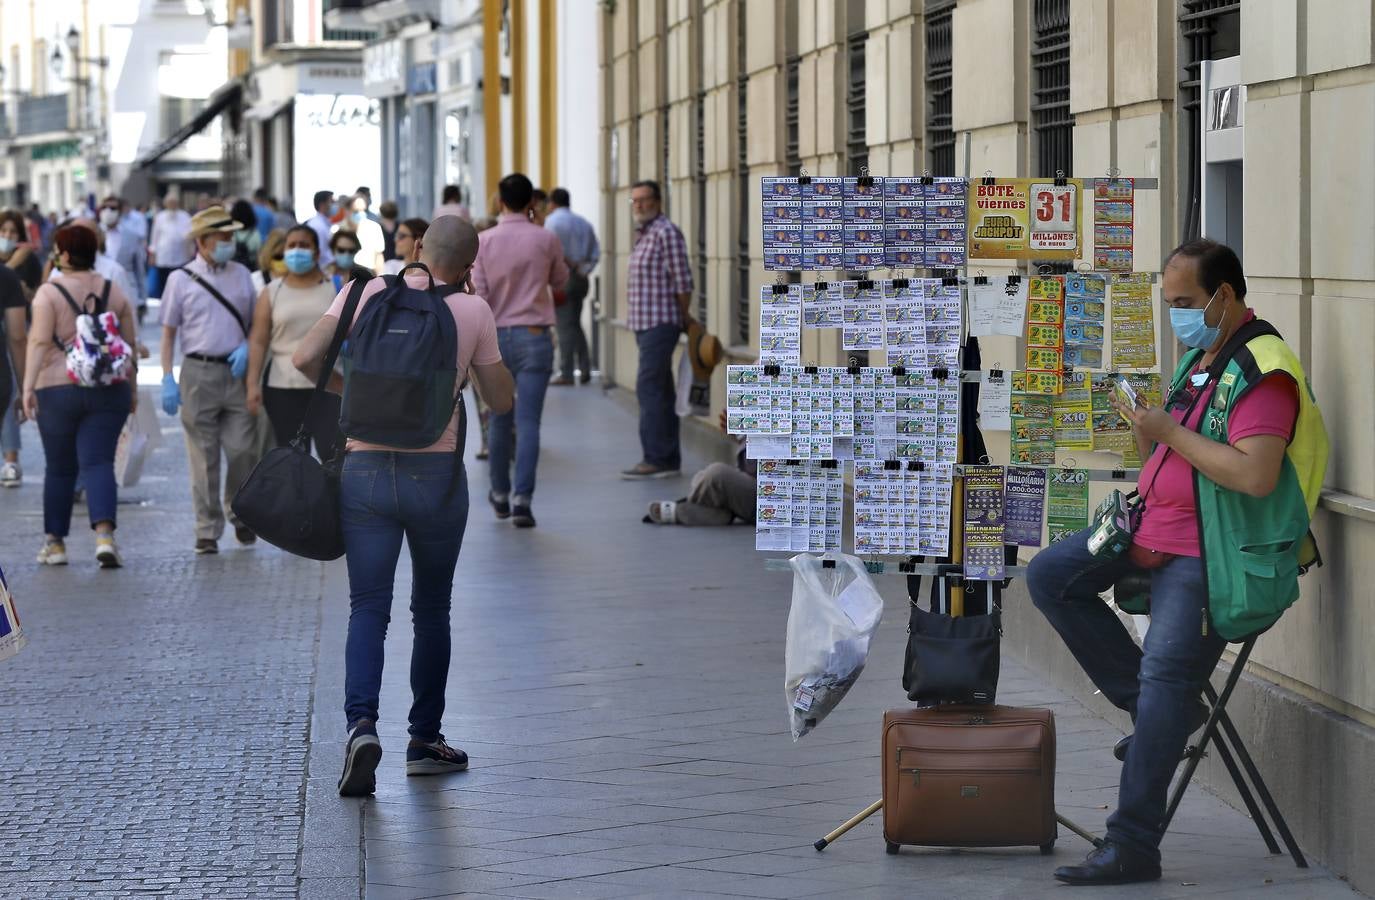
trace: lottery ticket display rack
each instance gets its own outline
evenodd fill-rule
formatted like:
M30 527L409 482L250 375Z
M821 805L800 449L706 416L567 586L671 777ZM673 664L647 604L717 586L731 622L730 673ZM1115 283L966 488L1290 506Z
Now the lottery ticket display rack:
M1089 187L1095 199L1092 270L1132 272L1134 190L1158 188L1155 179L1067 179L1059 172L1054 179L980 179L873 178L865 171L855 178L763 180L766 269L781 271L847 271L861 276L837 287L825 281L804 285L779 280L761 293L760 374L728 372L728 428L746 434L760 470L760 550L822 551L816 565L831 569L841 543L835 508L845 460L854 459L855 551L873 574L926 575L936 580L948 615L964 614L964 595L983 580L989 611L995 607L998 585L1025 574L1025 567L1004 564L1000 474L996 547L979 547L985 555L996 551L997 564L967 567L964 555L966 479L971 487L997 467L964 464L960 431L963 382L982 379L982 372L960 370L969 333L969 287L989 283L981 274L971 283L969 259L1072 260L1086 254L1081 213L1076 200ZM1087 369L1101 368L1104 302L1098 304L1097 352L1070 359L1062 280L1057 320L1038 317L1035 293L1026 309L1027 358L1023 384L1040 393L1058 395L1069 362ZM871 497L862 477L878 467L905 487L878 490L881 503L930 505L933 492L913 492L905 483L911 471L924 488L933 462L944 514L935 540L928 507L914 530L911 511L877 518L885 527L874 544L861 537L862 505ZM847 368L826 370L801 363L800 326L840 328L844 350L887 350L890 376L851 357ZM890 444L860 426L875 405L868 386L878 393L877 414L884 416L883 398L895 388L915 388L914 406L917 429L898 426ZM825 486L804 479L801 496L808 500L800 523L791 506L776 529L763 500L776 488L775 475L799 472L804 461ZM818 851L882 807L879 800L814 844ZM1079 471L1084 481L1126 481L1133 471L1120 467L1110 471ZM803 388L804 401L778 401L776 383ZM870 273L880 267L894 272L878 291ZM1094 836L1058 815L1061 824L1093 843ZM790 570L787 559L769 559L769 570ZM967 204L977 196L978 225L969 219ZM1028 467L1019 459L1019 468L1058 469L1049 459ZM929 271L927 279L901 277L908 269ZM908 287L919 281L922 299L913 303ZM854 397L841 397L850 384L863 385ZM917 562L922 557L948 557L945 563ZM936 323L911 328L913 310L917 319ZM923 395L933 389L941 395L933 401ZM1154 355L1154 329L1146 336ZM900 557L896 565L875 557ZM920 427L935 423L934 436Z

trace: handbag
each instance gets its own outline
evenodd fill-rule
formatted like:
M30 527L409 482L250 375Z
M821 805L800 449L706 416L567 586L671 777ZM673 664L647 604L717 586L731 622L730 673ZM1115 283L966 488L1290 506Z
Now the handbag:
M909 634L904 665L903 686L910 700L925 704L942 703L994 703L999 675L1001 630L1000 613L996 610L989 615L956 617L922 610L913 602L909 622Z
M338 559L345 552L340 513L339 479L343 450L337 446L327 462L321 463L309 451L311 412L325 390L345 338L351 326L366 280L355 281L346 301L299 431L289 445L270 450L259 462L233 498L231 507L238 518L263 540L292 554L315 560L328 561Z

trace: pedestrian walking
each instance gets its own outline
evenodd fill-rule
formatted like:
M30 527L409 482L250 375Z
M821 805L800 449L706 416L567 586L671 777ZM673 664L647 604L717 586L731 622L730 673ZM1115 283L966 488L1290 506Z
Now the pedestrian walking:
M66 548L78 475L85 489L90 522L96 536L96 558L101 568L116 568L123 564L115 543L117 492L113 466L116 443L125 421L136 405L137 355L130 349L135 343L134 307L119 286L93 271L97 250L97 236L91 229L69 225L56 233L54 241L63 272L59 278L41 286L35 294L24 376L23 406L26 417L37 420L45 457L44 494L44 545L37 558L41 565L65 565L69 559Z
M457 185L451 185L444 186L441 196L441 204L435 207L430 217L431 221L443 216L455 216L466 221L471 221L471 214L469 208L464 204L462 189Z
M6 266L0 266L0 415L0 488L19 488L22 484L22 471L19 456L22 449L20 430L24 415L22 407L22 388L24 381L28 328L29 305L18 275Z
M163 200L163 207L154 218L149 241L149 264L156 272L153 288L148 294L152 297L161 297L169 275L192 260L196 252L192 237L192 216L180 207L179 197L170 193Z
M600 257L599 243L591 223L571 210L569 191L557 187L550 195L552 210L545 220L545 226L559 237L570 274L563 291L563 302L556 305L556 326L559 347L560 373L550 384L572 386L576 364L581 384L587 384L591 378L591 363L587 338L582 326L582 313L589 286L589 278Z
M128 276L128 281L120 286L133 291L129 298L137 306L140 322L146 306L146 275L147 243L138 225L141 216L129 217L126 213L123 199L113 195L103 200L98 216L104 255L116 261Z
M0 261L17 274L24 286L31 292L37 289L42 280L41 249L31 241L28 227L22 215L16 210L5 210L0 216Z
M296 225L285 235L283 258L287 273L262 288L255 305L249 343L250 351L247 378L247 409L255 417L265 408L278 445L285 446L293 440L303 423L308 424L318 457L327 462L339 445L339 396L327 393L311 407L314 382L300 373L290 361L301 340L328 310L336 294L332 282L319 271L317 236L312 228ZM312 418L305 422L308 409Z
M628 327L635 333L639 356L636 391L640 409L639 429L643 459L621 474L629 480L674 477L681 475L680 423L676 410L676 393L671 361L681 333L694 321L689 312L693 285L685 241L680 230L662 213L662 195L658 182L646 180L631 186L632 215L637 227L629 262L627 283Z
M232 234L235 250L233 260L252 271L257 268L257 257L263 243L257 229L257 217L252 204L245 200L236 200L230 210L231 217L244 226Z
M385 239L381 226L371 214L369 208L370 196L360 193L351 199L351 210L347 218L336 226L336 231L351 231L360 245L355 255L357 264L369 270L370 275L380 271L385 260Z
M313 197L313 204L316 214L305 223L315 231L319 240L319 246L324 247L329 246L333 229L333 217L336 210L332 191L322 190L315 193ZM321 259L322 270L329 259Z
M379 213L378 224L381 226L384 240L384 263L399 257L395 247L396 233L399 226L399 212L395 202L389 200L382 202L379 206Z
M540 444L540 426L545 397L553 366L552 328L555 319L551 289L564 287L569 275L558 236L529 220L534 187L526 176L517 172L502 179L499 188L503 211L496 226L479 235L481 249L472 275L475 292L489 302L495 318L501 353L516 382L515 412L496 413L497 405L484 395L492 411L489 430L490 503L499 519L511 518L516 527L535 527L532 504ZM510 476L514 444L515 480Z
M398 223L395 232L395 245L396 258L385 261L382 274L399 274L406 264L419 261L424 236L429 224L424 218L411 218Z
M464 771L468 763L466 752L448 745L441 730L451 652L450 610L454 575L468 516L468 486L460 452L461 396L458 392L464 372L473 371L487 401L500 411L510 410L513 382L502 361L493 314L483 299L457 289L468 281L479 246L472 226L453 216L432 222L422 250L422 266L405 272L403 283L418 292L433 288L432 299L441 299L452 321L437 329L444 341L457 341L454 375L455 411L437 442L416 451L349 439L339 487L351 606L345 655L345 715L349 735L338 790L342 796L365 796L375 791L375 772L383 752L377 731L384 644L392 604L396 568L404 536L411 555L414 642L410 670L413 703L410 709L406 770L409 776ZM327 313L302 340L293 359L310 378L318 377L349 292L340 292ZM350 341L368 341L367 317L395 315L395 306L372 311L368 302L387 291L380 304L395 296L387 278L374 278L364 285L352 322ZM415 328L413 336L390 343L399 361L436 348L417 346L421 335L435 330ZM417 423L403 426L406 435L434 433ZM375 389L375 385L349 383L349 391ZM407 293L408 305L420 305L414 291ZM356 366L347 378L367 378Z
M329 277L336 291L341 290L347 282L356 278L370 278L376 273L357 262L361 244L358 237L353 231L340 229L334 232L330 237L328 243L332 256L324 267L325 274Z
M260 241L266 241L270 232L275 226L275 220L276 212L269 203L270 199L265 188L260 187L254 190L252 197L252 206L255 217L255 225Z
M255 302L249 270L234 261L233 232L243 227L220 206L211 206L195 215L191 231L198 249L197 257L169 276L162 303L162 408L168 416L180 413L186 442L196 523L194 551L199 555L217 553L227 516L241 545L251 545L257 538L229 509L229 502L258 460L258 419L248 411L245 381L249 357L247 338ZM179 338L183 354L179 382L173 374L174 352ZM226 476L221 479L221 454L227 462Z
M257 262L259 267L250 274L256 297L264 286L286 275L287 271L284 259L285 242L288 229L273 228L270 232L260 248Z

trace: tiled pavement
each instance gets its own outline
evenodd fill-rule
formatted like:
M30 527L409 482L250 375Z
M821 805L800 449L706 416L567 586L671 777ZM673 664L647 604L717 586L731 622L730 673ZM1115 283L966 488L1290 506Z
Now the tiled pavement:
M178 428L167 420L169 444L120 512L128 569L100 574L87 562L47 572L30 563L40 528L41 456L33 427L26 429L27 486L0 494L0 554L17 588L32 646L0 669L0 897L234 897L631 896L1033 897L1063 890L1048 877L1052 866L1082 857L1087 845L1064 834L1052 859L1031 850L884 852L877 816L819 854L810 843L877 796L877 736L881 711L905 703L898 681L905 612L895 579L882 585L890 603L866 673L835 714L796 745L789 739L780 681L790 581L764 571L747 528L695 530L640 525L645 502L684 491L684 484L626 484L614 474L634 459L634 419L591 387L551 392L535 531L518 532L475 505L456 581L454 659L445 732L473 756L471 772L445 778L405 779L402 766L409 644L404 603L398 605L383 701L385 755L375 799L343 801L334 794L342 743L342 654L348 592L340 564L320 568L265 547L197 560L189 555L190 517ZM1202 791L1193 791L1167 841L1165 881L1111 892L1121 897L1346 897L1351 890L1327 873L1268 857L1246 818ZM1097 829L1115 792L1114 730L1009 660L1004 664L1001 701L1055 707L1059 729L1060 809ZM482 497L485 466L472 462L474 493ZM90 539L79 528L72 549L85 559Z
M789 739L782 687L783 638L790 597L789 577L765 572L748 528L694 529L647 526L638 521L648 500L681 495L687 482L626 484L615 473L636 459L633 416L591 388L551 389L535 510L541 526L525 533L495 520L484 503L486 464L469 463L475 502L455 581L454 648L445 734L473 757L468 774L407 780L403 767L409 638L404 603L395 607L380 727L386 749L375 799L343 802L332 795L343 741L341 657L347 586L337 565L327 572L303 860L307 895L336 896L354 886L361 863L367 897L382 900L458 895L543 898L643 896L1034 897L1067 890L1049 878L1052 867L1082 858L1088 845L1063 832L1053 858L1031 849L950 851L907 848L887 857L877 815L819 854L811 842L878 797L878 726L883 709L906 703L899 681L906 613L898 579L885 579L886 614L865 675L835 713L797 744ZM1167 842L1164 881L1112 891L1120 897L1347 897L1351 889L1321 869L1296 870L1286 857L1269 857L1248 819L1201 789L1188 794ZM1059 743L1059 808L1096 831L1115 797L1117 766L1108 749L1120 733L1010 660L1004 666L1000 701L1055 709Z

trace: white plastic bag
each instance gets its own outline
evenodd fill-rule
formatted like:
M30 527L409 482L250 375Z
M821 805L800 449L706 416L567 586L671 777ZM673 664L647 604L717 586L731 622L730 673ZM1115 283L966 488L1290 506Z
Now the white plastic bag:
M882 617L883 601L859 558L848 555L835 555L836 568L824 569L817 555L800 554L791 560L794 576L792 600L788 622L785 657L785 691L794 742L814 728L840 702L864 669L872 638Z
M138 409L128 417L117 441L114 460L114 468L117 485L127 488L137 485L151 451L162 444L161 430L155 412L155 402L150 392L140 392Z

